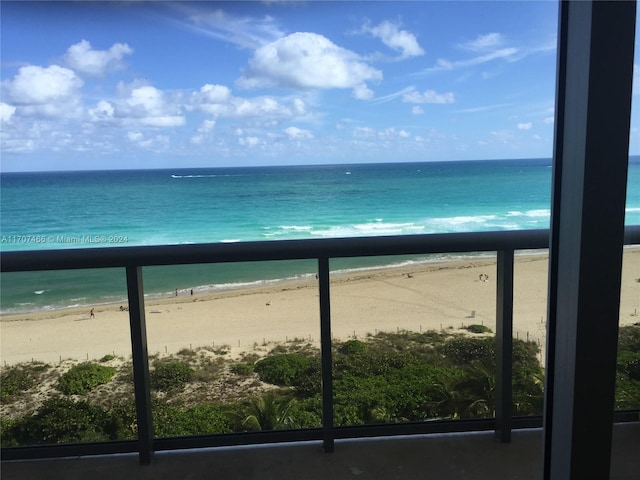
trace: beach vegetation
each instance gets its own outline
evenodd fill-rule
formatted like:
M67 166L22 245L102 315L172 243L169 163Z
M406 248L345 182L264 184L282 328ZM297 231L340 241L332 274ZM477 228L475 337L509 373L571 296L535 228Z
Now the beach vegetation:
M6 433L8 442L20 445L34 445L64 443L105 441L111 439L107 432L110 418L107 411L86 401L76 401L63 397L57 397L46 400L36 414L24 416L13 423Z
M216 404L207 404L197 405L185 408L180 406L169 405L163 402L157 400L152 404L153 412L154 432L156 437L167 437L199 435L217 433L228 433L232 432L232 424L224 407Z
M334 401L334 421L336 426L422 421L436 419L489 418L495 415L496 378L496 338L444 330L416 332L398 330L344 341L334 340L332 347L332 366ZM260 346L233 359L216 354L208 347L189 350L189 354L157 355L152 362L153 418L156 437L215 434L288 428L316 428L322 425L321 362L319 348L307 341L291 341L269 349ZM54 389L48 392L46 401L19 402L29 406L1 418L3 446L135 438L138 431L132 391L131 361L122 364L114 378L75 402L66 397L57 397ZM513 411L515 415L540 415L543 407L544 372L539 360L539 348L536 343L513 339ZM640 404L640 383L637 372L640 349L640 326L621 327L617 371L616 409L638 408ZM15 390L29 396L27 377L38 378L28 363L2 371L3 388L16 383ZM79 371L80 363L66 372ZM12 369L29 375L11 373Z
M463 328L466 330L471 333L477 334L481 334L492 333L492 331L489 327L479 324L472 324L465 327Z
M291 409L294 402L294 398L288 395L275 391L269 391L263 395L249 399L243 402L238 410L232 411L229 417L235 424L236 430L245 431L253 431L274 430L288 428L292 428L294 421L291 413Z
M5 402L13 400L39 383L50 368L50 365L38 362L32 362L30 363L17 365L3 369L0 375L0 401Z
M349 355L353 354L356 355L363 352L367 350L367 343L357 340L348 340L341 345L340 350L342 354Z
M617 370L615 404L617 409L636 409L640 408L640 324L634 324L620 327L618 337Z
M252 374L254 370L254 365L250 363L235 363L230 366L230 371L235 374L241 376L248 376Z
M116 358L115 355L110 354L106 354L108 355L105 355L101 358L99 360L100 363L106 363L111 361L115 359Z
M188 382L192 381L194 376L194 370L188 365L182 362L176 361L171 361L167 362L160 362L156 363L154 370L150 372L150 380L151 388L158 391L167 392L171 392L182 391Z
M116 368L101 365L89 362L85 362L74 366L66 372L62 374L58 382L58 388L66 395L83 395L88 393L96 387L111 381L116 372Z
M27 369L21 366L16 366L3 372L0 378L0 399L4 401L16 395L29 389L36 384L34 378Z
M231 349L229 345L221 345L219 346L214 346L210 348L210 351L217 355L223 356L229 354Z
M266 357L255 364L254 370L262 381L280 386L294 386L303 376L307 375L312 368L312 364L314 363L314 359L304 355L291 353L279 354Z
M193 370L193 381L211 381L220 377L220 376L224 370L227 363L224 358L218 356L214 357L208 356L200 356L197 362L194 362L189 365Z

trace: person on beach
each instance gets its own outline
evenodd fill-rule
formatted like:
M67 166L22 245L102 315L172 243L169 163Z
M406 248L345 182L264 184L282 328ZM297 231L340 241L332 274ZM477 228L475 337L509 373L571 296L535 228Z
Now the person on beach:
M93 318L95 318L94 310L93 307L90 311L90 316L91 320Z
M178 297L178 289L175 289L175 297Z

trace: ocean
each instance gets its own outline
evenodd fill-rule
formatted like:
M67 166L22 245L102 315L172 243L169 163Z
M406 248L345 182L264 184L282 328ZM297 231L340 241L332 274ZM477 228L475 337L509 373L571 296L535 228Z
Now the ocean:
M1 198L1 251L173 244L208 243L503 230L542 229L550 227L551 159L518 160L224 168L21 173L0 173ZM0 312L7 313L121 302L127 297L123 269L2 274ZM145 293L150 297L171 296L176 289L199 292L261 284L314 275L315 262L292 261L245 264L184 266L144 268ZM640 225L640 157L630 157L626 225ZM332 262L332 269L351 270L375 265L433 261L430 256L375 259L355 259Z

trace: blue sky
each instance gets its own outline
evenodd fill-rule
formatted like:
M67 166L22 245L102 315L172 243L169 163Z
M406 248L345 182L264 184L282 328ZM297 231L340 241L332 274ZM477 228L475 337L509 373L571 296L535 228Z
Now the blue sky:
M234 166L551 157L552 153L557 21L556 2L453 2L287 2L41 2L1 2L1 130L2 171ZM632 117L632 155L640 152L637 114Z

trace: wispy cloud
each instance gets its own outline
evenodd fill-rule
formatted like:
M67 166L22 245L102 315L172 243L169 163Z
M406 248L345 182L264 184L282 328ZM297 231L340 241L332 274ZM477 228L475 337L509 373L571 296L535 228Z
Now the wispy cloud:
M502 104L487 105L457 110L453 112L457 114L464 113L477 113L509 107L515 105L512 103L500 103Z
M255 17L247 16L236 16L222 10L206 10L189 5L178 3L172 5L184 19L178 22L185 27L199 34L227 42L242 48L255 49L271 42L286 35L274 18L270 16Z
M383 96L378 97L371 99L369 103L375 104L379 104L386 103L392 101L416 90L414 86L409 86L393 93Z
M493 32L488 34L483 35L479 35L476 39L461 44L461 48L468 49L474 51L483 51L489 48L493 48L498 46L503 45L505 40L502 34Z
M441 71L449 71L471 67L497 61L510 62L510 63L519 61L531 55L551 53L555 51L556 47L555 39L531 46L521 47L510 45L508 39L501 33L494 32L481 35L472 40L458 44L457 47L464 51L474 53L472 57L455 60L439 58L433 66L417 73L419 76ZM491 76L485 74L485 78L490 78Z
M451 70L474 66L501 59L507 61L515 61L519 52L518 48L510 47L502 48L488 53L464 60L452 61L444 59L438 59L436 65L423 71L422 73L426 73L447 70Z

